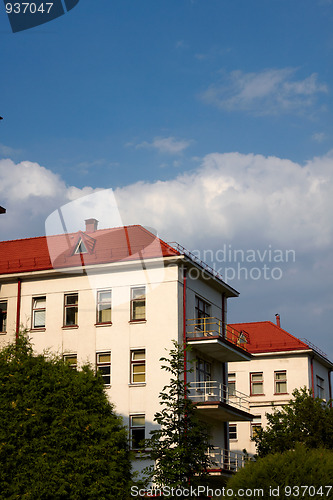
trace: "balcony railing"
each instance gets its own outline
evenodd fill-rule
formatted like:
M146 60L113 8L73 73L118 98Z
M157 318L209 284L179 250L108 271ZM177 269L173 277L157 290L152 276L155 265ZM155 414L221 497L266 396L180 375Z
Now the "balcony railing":
M249 400L247 395L233 389L229 389L228 386L216 381L203 381L201 382L191 382L189 385L189 397L194 403L213 402L222 402L247 412L250 411Z
M193 319L187 319L187 337L190 339L204 337L219 337L227 340L237 346L247 351L248 335L246 332L241 332L230 326L224 323L220 319L213 317L205 317L207 318Z
M217 447L213 447L209 450L208 455L214 464L212 465L210 470L220 469L225 470L232 472L236 472L243 467L247 461L252 460L246 454L234 452Z

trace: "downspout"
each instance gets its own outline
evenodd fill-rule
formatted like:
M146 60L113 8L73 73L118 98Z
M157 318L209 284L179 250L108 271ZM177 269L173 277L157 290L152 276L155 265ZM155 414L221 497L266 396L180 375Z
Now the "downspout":
M187 360L186 345L187 347L186 340L186 298L187 276L187 272L185 268L183 270L183 337L184 359L184 380L185 386L186 388L187 380ZM185 400L187 397L187 393L185 390Z
M18 339L20 328L20 318L21 298L21 280L19 277L18 281L17 298L17 305L16 324L16 337L15 335L16 345L18 341Z
M314 376L313 365L313 361L314 357L312 355L311 360L311 377L312 393L312 397L315 398L314 387Z
M226 454L226 463L228 463L229 459L230 444L229 443L229 423L224 421L224 439ZM222 362L222 366L223 392L223 398L224 402L227 402L227 394L228 394L226 390L228 377L227 372L227 364ZM224 339L226 334L226 322L225 297L225 293L222 293L222 311L221 309L222 316L222 329L221 333Z
M331 369L328 373L329 388L329 392L330 406L332 409L332 392L331 379L331 375L332 371Z

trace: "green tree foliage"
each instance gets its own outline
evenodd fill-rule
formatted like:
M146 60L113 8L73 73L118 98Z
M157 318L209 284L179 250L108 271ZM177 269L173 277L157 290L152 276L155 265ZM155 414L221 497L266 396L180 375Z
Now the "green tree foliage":
M226 489L230 489L228 497L238 500L250 497L253 500L275 498L282 500L294 498L310 499L333 498L332 480L333 476L333 451L322 448L309 449L303 444L297 444L294 450L269 455L254 462L249 462L229 480Z
M169 358L161 358L162 368L170 373L170 384L165 386L159 396L162 409L154 415L154 421L160 428L151 432L151 437L146 443L146 448L150 449L150 458L156 462L155 468L148 469L149 477L157 486L182 487L188 487L188 485L205 484L207 477L207 469L211 463L207 453L209 446L209 429L199 418L194 405L188 397L189 392L188 385L184 381L184 350L178 343L174 342L174 348L170 350Z
M24 336L20 336L17 345L11 345L0 352L0 499L7 499L101 499L127 499L131 470L126 431L122 424L120 417L116 416L105 394L102 377L97 375L88 367L76 372L60 359L33 354L31 346Z
M333 449L333 409L319 398L313 398L311 392L304 388L302 390L293 390L293 399L280 410L276 410L273 414L266 414L268 421L266 429L261 429L253 439L256 442L257 452L260 457L264 457L270 453L281 452L294 449L296 443L303 443L309 448L316 448L321 447Z

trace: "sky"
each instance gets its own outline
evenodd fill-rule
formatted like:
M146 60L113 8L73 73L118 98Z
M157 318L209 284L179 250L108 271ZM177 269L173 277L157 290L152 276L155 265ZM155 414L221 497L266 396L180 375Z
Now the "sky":
M77 6L63 16L39 27L12 34L4 5L0 4L0 115L4 118L0 123L0 205L6 207L8 213L0 216L1 240L43 235L46 231L45 222L53 211L84 196L114 196L123 224L141 224L155 229L164 241L177 241L221 273L229 284L240 292L240 296L229 301L228 322L275 321L275 314L280 313L282 327L299 338L306 338L333 358L332 324L333 302L332 216L333 210L333 102L333 2L329 0L103 0L96 2L81 0ZM89 217L101 217L100 227L106 227L112 217L104 219L100 209L91 204Z

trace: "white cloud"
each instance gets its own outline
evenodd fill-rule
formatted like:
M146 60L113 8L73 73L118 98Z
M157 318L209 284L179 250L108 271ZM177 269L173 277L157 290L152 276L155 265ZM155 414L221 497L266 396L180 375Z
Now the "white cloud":
M234 71L228 74L223 74L221 82L212 84L201 96L204 101L226 111L244 111L258 115L278 114L295 112L300 113L307 111L314 105L319 94L327 93L328 89L327 85L319 83L317 74L314 73L302 80L294 80L296 69L292 68L284 68L282 69L269 69L256 73L244 73L241 71Z
M327 138L327 135L323 132L317 132L319 133L315 133L312 135L312 139L316 142L320 143L324 142Z
M0 160L0 205L6 207L7 211L6 215L0 220L3 239L40 235L44 234L44 220L51 211L65 203L95 191L89 187L81 189L71 186L67 186L61 178L50 170L34 162L24 161L17 164L10 159Z
M151 143L145 141L141 143L136 145L136 149L156 149L158 152L172 155L176 155L180 154L189 147L192 141L190 140L186 140L182 139L178 140L173 137L155 137Z

